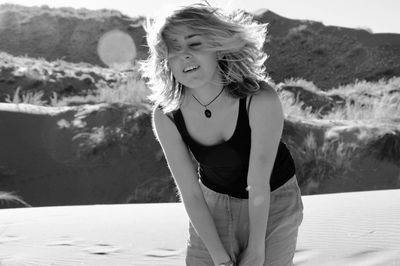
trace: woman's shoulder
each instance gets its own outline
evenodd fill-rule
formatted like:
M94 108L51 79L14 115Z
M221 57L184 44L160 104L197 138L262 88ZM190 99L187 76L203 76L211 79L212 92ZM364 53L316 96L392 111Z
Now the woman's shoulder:
M274 124L278 129L284 119L282 107L279 97L276 91L272 86L267 83L262 82L262 87L257 93L253 95L251 103L248 110L249 122L251 129L260 132L264 132Z
M157 104L153 106L152 113L153 117L153 119L156 112L160 115L163 115L167 117L171 120L173 121L173 117L175 112L176 114L177 110L169 111L165 111L165 109L159 104Z
M152 123L153 129L156 129L157 127L166 128L171 128L175 123L174 118L172 112L165 112L163 108L158 104L154 106L152 112Z
M257 99L257 102L265 102L263 103L270 102L279 101L279 98L276 89L273 88L267 81L261 80L259 81L257 81L259 88L258 90L249 96L250 100L254 98L255 99Z
M252 95L250 100L248 112L254 115L258 115L262 116L271 112L280 113L273 110L281 109L281 103L277 92L268 82L264 81L259 81L260 88L257 92Z
M277 96L277 92L270 83L266 80L245 79L241 84L240 82L237 91L241 91L243 94L238 97L245 98L246 104L246 109L248 113L250 106L252 104L253 97L258 102L264 102L263 105L267 101L274 101L279 100Z

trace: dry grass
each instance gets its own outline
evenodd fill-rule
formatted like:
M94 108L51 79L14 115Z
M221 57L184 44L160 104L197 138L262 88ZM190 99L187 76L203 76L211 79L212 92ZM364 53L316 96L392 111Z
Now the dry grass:
M30 205L24 201L19 197L13 193L9 192L0 191L0 201L1 205L0 206L5 204L5 203L9 204L10 203L18 203L26 207L31 207L31 205Z
M328 96L337 95L345 99L345 105L337 108L321 117L319 114L313 113L308 109L301 108L302 103L290 93L284 91L280 92L280 96L285 114L291 116L295 116L307 119L338 120L376 122L400 122L400 77L387 80L381 80L376 82L358 81L352 84L335 88L327 92L320 90L311 82L299 79L293 79L285 81L283 85L290 86L300 86L307 90L323 95Z
M289 92L285 91L281 91L283 92L279 92L279 94L282 105L283 110L285 115L291 117L300 117L303 119L318 119L318 118L317 114L311 112L311 108L302 108L302 102L300 102L298 98L295 98L293 94Z
M302 108L303 104L293 93L282 90L278 90L285 114L288 118L295 117L299 120L322 120L332 122L333 127L324 132L324 138L317 141L312 132L305 137L303 143L291 143L290 139L287 143L296 162L297 171L304 194L313 194L318 193L320 184L326 179L344 177L352 168L353 162L365 156L372 156L378 160L400 165L400 77L374 82L358 81L353 84L339 87L327 92L322 92L311 82L300 80L289 80L283 85L290 86L299 86L305 89L328 97L336 95L345 100L345 104L333 109L329 113L322 115L312 112L310 108ZM333 126L336 123L344 126Z
M5 100L7 102L16 104L23 103L42 106L46 105L46 101L43 100L44 93L43 91L35 92L27 92L23 94L20 93L20 91L21 87L18 87L15 92L13 96L8 95Z
M112 104L117 103L132 105L149 109L150 105L146 98L148 92L146 87L144 81L135 79L136 78L127 77L129 78L125 81L112 87L105 84L99 84L97 91L93 95L83 96L78 96L66 97L59 99L57 95L53 93L53 96L48 104L52 106L58 106L56 107L84 104L91 103L89 104L108 103Z
M112 104L117 103L131 105L150 110L151 103L146 99L149 92L143 80L134 72L129 72L126 76L126 78L120 80L112 86L110 86L103 82L96 83L98 88L94 94L85 96L80 96L60 97L57 93L53 92L52 97L47 101L43 99L44 93L43 91L29 92L21 93L21 88L19 87L15 90L14 94L6 96L6 102L18 104L23 103L44 106L58 107L85 104L91 104L108 103Z
M296 171L298 176L303 177L300 184L304 190L303 193L308 194L313 194L313 188L319 186L326 178L337 178L344 175L352 169L352 163L357 157L357 150L361 148L355 143L346 143L337 139L318 143L312 132L307 135L302 143L294 143L288 142L292 154L296 162Z

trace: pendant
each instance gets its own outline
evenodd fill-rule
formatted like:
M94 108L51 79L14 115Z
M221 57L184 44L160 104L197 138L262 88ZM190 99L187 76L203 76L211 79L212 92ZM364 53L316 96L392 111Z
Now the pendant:
M210 118L212 114L210 110L206 109L204 112L205 116L208 118Z

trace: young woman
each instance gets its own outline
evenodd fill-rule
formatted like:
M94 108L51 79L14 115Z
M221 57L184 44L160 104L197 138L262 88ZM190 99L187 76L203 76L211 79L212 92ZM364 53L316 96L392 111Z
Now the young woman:
M149 79L149 85L153 93L150 98L155 104L153 115L153 128L156 136L161 145L171 172L190 220L186 257L186 264L196 266L207 265L230 265L248 266L275 265L279 266L292 265L296 245L298 229L303 217L303 208L300 191L296 180L294 163L288 149L281 141L283 125L283 113L277 93L267 84L263 66L266 56L262 50L266 35L266 26L254 22L251 17L239 11L232 14L225 14L220 10L207 5L197 4L176 10L164 18L150 23L146 28L150 55L142 65L143 72ZM193 156L197 165L197 172L193 162Z

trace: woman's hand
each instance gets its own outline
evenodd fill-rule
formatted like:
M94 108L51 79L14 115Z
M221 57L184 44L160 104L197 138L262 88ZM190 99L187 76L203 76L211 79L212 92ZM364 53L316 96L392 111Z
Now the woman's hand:
M265 250L259 252L254 250L255 249L245 248L241 254L239 254L237 266L263 266L265 259Z

